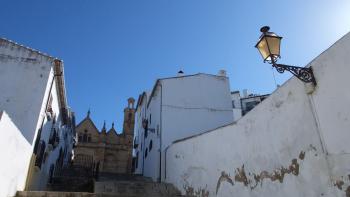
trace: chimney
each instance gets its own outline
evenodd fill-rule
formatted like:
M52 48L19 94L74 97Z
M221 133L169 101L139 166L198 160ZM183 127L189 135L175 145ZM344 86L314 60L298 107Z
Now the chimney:
M218 76L225 77L226 77L226 73L227 75L226 70L219 70L218 74Z
M244 98L248 97L248 90L247 89L243 89L243 96Z
M184 73L181 69L179 72L178 70L177 76L179 77L184 76Z

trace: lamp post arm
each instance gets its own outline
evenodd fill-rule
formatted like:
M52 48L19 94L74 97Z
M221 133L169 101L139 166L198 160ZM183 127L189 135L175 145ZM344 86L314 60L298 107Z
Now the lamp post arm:
M312 67L299 67L273 63L272 66L276 68L277 72L282 73L286 70L290 72L299 79L306 83L313 83L316 87L316 81L313 72Z

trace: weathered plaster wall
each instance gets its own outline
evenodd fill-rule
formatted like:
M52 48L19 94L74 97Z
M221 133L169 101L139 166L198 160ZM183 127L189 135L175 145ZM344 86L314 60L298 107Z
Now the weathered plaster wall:
M27 142L22 133L18 129L12 121L6 112L0 111L0 129L1 133L0 144L1 155L0 155L2 163L0 170L0 196L6 197L7 196L14 196L17 190L23 190L25 186L25 183L32 151L31 148L31 144Z
M196 74L196 75L163 79L158 84L157 88L149 104L147 111L147 118L149 120L149 128L154 129L154 132L149 132L148 137L144 140L144 144L148 151L147 156L144 160L144 176L152 177L155 181L159 179L161 174L162 181L165 176L165 151L170 144L175 141L196 134L225 125L232 123L233 119L232 105L228 77L205 74ZM153 147L150 152L150 141L152 140ZM146 157L144 152L143 157Z
M28 142L32 144L33 142L37 127L39 114L44 100L44 96L47 92L48 88L50 72L52 70L53 58L40 54L40 53L0 38L0 90L1 94L0 99L0 109L6 111Z
M73 137L73 132L71 127L67 125L63 125L61 112L60 108L68 106L60 106L59 101L58 87L64 84L59 77L54 79L54 62L55 58L35 50L5 39L0 38L0 110L5 110L9 115L14 125L16 126L30 146L26 151L33 152L34 144L40 129L41 131L40 139L46 143L45 156L40 169L31 165L27 179L28 187L25 189L36 190L41 190L45 189L48 178L50 166L56 163L59 153L64 152L63 161L68 161L70 157L70 153L72 149ZM52 150L48 148L48 143L50 134L53 127L57 130L60 140L58 146ZM47 118L46 109L51 92L52 96L52 109L57 118L55 123ZM26 160L22 160L23 164L29 163L30 157ZM18 154L14 151L9 151L9 154ZM15 150L17 149L3 148L3 150ZM1 132L12 132L10 131L0 129ZM2 164L7 165L6 158ZM7 147L7 143L1 145ZM19 191L24 188L18 188ZM63 72L63 64L61 68Z
M349 137L350 120L350 93L348 89L350 68L350 35L349 33L309 64L313 67L318 86L309 96L305 91L310 88L294 77L288 81L254 109L235 123L173 144L167 151L167 172L166 181L174 184L185 193L200 196L301 196L350 196L349 177L350 171L348 166L350 162L348 141Z
M162 150L169 146L173 141L216 128L233 122L232 104L230 92L229 81L227 77L211 75L201 74L190 77L178 78L161 81L163 85L162 118L162 137L163 139Z

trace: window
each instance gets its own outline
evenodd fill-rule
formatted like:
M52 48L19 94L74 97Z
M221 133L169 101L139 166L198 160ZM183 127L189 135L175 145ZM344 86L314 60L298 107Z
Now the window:
M44 157L45 150L46 146L45 141L41 140L40 141L38 145L38 148L36 153L37 157L36 156L35 166L39 167L40 170L41 168L41 167Z
M138 168L138 164L139 152L137 152L136 155L135 168Z
M153 146L153 144L152 139L149 144L149 151L151 151Z
M87 135L86 132L83 136L83 142L87 142Z
M50 167L49 174L49 178L48 183L53 183L53 178L54 168L54 164L51 164Z
M235 108L235 103L236 102L232 101L232 107Z
M148 148L146 148L145 153L145 158L147 158L148 152Z
M87 142L91 142L91 134L89 134L88 137Z
M47 107L46 111L51 113L52 115L53 109L52 111L52 106L53 98L51 92L49 98L47 105Z
M82 142L82 134L79 134L78 141L78 142Z
M150 113L149 122L151 125L151 119L152 117Z
M146 128L144 133L145 137L146 139L148 135L148 128Z
M88 137L87 130L84 130L85 134L84 132L82 142L88 142Z

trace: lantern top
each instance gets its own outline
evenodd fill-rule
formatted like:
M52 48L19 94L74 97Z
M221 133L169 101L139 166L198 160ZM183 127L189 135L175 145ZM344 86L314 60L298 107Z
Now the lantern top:
M270 27L268 26L264 26L259 30L263 33L265 33L269 31Z
M279 36L273 32L269 32L270 28L269 26L263 26L260 30L260 32L262 32L261 36L259 37L259 41L265 36L269 36L274 37L283 38Z

